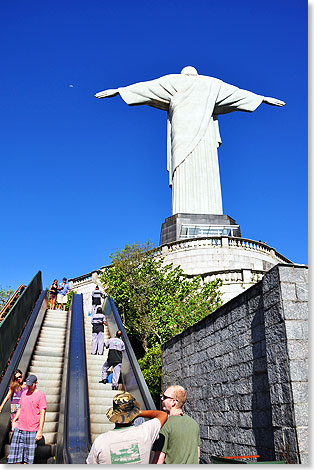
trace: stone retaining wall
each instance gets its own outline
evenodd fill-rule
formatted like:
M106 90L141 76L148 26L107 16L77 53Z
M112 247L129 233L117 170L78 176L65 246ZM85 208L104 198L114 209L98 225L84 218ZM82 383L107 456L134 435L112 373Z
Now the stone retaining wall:
M167 342L163 346L163 388L175 383L183 385L189 393L185 411L196 419L200 425L202 442L201 447L202 457L209 461L209 455L246 455L259 454L262 460L281 460L285 454L292 463L308 463L307 430L308 426L307 367L308 348L307 315L307 268L303 266L292 266L280 264L269 270L259 282L221 307L215 312Z

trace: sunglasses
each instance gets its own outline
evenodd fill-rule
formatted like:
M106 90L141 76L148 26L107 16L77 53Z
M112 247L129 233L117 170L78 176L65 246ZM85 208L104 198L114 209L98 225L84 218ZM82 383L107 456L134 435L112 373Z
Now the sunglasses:
M19 376L15 376L15 379L18 379L24 377L20 375Z
M172 397L167 396L163 394L161 394L160 397L162 401L163 401L167 399L172 399L176 401L178 401L178 400Z

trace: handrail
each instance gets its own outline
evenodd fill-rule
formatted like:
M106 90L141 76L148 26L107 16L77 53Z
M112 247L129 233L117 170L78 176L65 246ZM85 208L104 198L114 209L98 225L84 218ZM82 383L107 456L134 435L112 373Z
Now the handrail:
M56 456L56 464L70 463L70 456L68 452L67 440L67 436L64 432L64 427L66 412L66 396L68 384L68 371L69 355L71 331L72 314L73 300L72 296L72 301L70 306L68 310L67 319L66 336L65 340L64 355L64 363L61 384L60 404L59 413L59 419L57 435Z
M24 375L27 372L32 355L42 324L45 313L47 309L47 290L43 290L40 295L32 312L28 322L12 357L8 367L0 385L0 404L4 399L8 391L8 390L12 375L17 368L21 369ZM1 449L9 427L10 421L10 401L8 401L0 414L0 449Z
M125 346L125 353L123 357L121 371L122 377L126 390L134 396L139 402L142 408L152 410L156 408L137 360L129 339L125 330L120 316L113 300L111 297L107 297L104 308L108 327L111 336L115 336L116 330L121 330L123 339Z
M83 312L83 298L82 294L73 294L71 307L69 312L68 327L66 341L63 377L61 392L60 415L58 434L56 457L56 463L76 464L80 464L84 463L91 447L89 408L87 374L84 319Z

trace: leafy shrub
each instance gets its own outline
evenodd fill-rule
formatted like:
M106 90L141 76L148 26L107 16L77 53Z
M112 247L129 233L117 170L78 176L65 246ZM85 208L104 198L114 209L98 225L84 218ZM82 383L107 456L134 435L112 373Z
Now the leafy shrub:
M149 387L150 392L157 408L159 407L160 398L161 382L162 361L161 344L156 344L156 345L148 349L143 358L138 360L141 370L142 368L143 375Z

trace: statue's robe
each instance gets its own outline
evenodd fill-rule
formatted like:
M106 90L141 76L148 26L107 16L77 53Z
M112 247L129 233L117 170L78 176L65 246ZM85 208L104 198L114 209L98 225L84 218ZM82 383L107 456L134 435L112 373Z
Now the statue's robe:
M151 81L141 82L125 87L120 87L118 90L123 100L129 105L148 105L168 112L167 166L169 173L169 183L172 188L172 213L223 214L217 149L221 143L219 132L217 115L237 111L253 112L262 102L264 97L225 83L215 78L199 75L170 74Z

